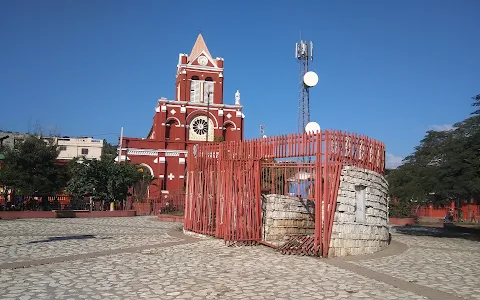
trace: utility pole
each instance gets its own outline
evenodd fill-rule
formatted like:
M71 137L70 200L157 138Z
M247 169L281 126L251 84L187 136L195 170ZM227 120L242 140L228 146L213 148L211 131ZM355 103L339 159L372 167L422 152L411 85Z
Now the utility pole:
M208 143L209 129L209 109L210 101L210 97L213 92L209 91L208 93L207 91L207 117L206 134L206 140Z
M123 127L121 127L120 139L118 149L118 162L120 165L121 161L122 150L123 138Z

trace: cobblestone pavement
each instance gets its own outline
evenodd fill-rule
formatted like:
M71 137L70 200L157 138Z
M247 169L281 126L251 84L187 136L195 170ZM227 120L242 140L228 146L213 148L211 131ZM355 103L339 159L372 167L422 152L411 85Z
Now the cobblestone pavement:
M406 228L392 229L393 239L408 245L408 250L398 255L375 259L362 260L354 263L361 266L407 281L430 287L468 299L480 299L480 242L468 239L469 235L453 234L449 237L444 237L443 228L429 228L421 227Z
M180 230L181 224L159 222L149 217L130 218L58 219L0 221L0 299L362 299L427 299L420 289L415 290L414 283L436 288L447 299L452 299L450 287L456 286L456 295L469 299L478 299L478 257L478 243L472 241L411 235L395 233L393 237L409 246L407 251L394 256L372 258L347 262L350 267L343 268L333 265L326 260L309 257L282 255L272 249L262 246L226 247L222 241L214 239L194 239L183 235ZM413 286L402 289L381 280L377 280L365 275L369 272L378 272L392 276ZM450 282L446 267L449 262L451 274L456 275ZM365 274L361 276L354 268L361 268ZM21 264L20 268L11 265L12 261Z
M65 256L77 254L84 254L100 250L113 250L136 246L141 246L171 242L180 240L168 235L165 230L173 228L174 223L163 223L150 221L140 218L116 218L48 219L4 221L0 223L1 232L0 249L0 264L10 262L20 262L44 258L54 258L59 255Z

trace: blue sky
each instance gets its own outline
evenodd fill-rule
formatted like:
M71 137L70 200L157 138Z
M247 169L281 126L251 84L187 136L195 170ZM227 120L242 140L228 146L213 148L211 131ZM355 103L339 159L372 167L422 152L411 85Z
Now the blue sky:
M23 1L2 0L0 4L0 94L1 107L0 130L26 131L38 122L45 128L56 127L62 135L104 137L110 142L116 142L122 125L128 137L145 137L151 125L157 98L163 96L173 99L176 65L179 53L189 53L198 34L202 32L211 54L225 58L225 103L233 103L236 89L241 91L246 119L246 138L258 137L260 124L264 124L267 136L295 132L297 127L298 85L298 66L294 56L294 46L301 36L315 43L315 56L311 69L319 73L320 83L311 90L311 118L325 128L341 129L364 134L386 143L389 165L408 155L429 128L445 128L465 118L472 110L470 97L480 92L480 17L480 2L476 0L328 1L302 1L303 7L291 1L209 1L120 1L116 0L90 1Z

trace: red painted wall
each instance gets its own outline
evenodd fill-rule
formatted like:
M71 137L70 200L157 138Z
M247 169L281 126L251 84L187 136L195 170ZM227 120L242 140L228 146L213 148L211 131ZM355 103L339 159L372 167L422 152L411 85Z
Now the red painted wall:
M186 151L190 145L204 143L204 141L189 141L189 127L192 120L199 115L206 115L213 123L213 134L215 138L223 138L227 141L235 141L242 140L244 135L242 110L242 106L234 105L234 94L231 99L232 105L225 105L223 97L224 73L224 63L223 59L210 58L217 64L216 68L210 61L207 67L198 66L196 61L188 62L188 55L180 54L177 69L177 76L175 80L175 102L163 99L158 100L153 119L152 129L147 139L125 137L122 143L122 148L128 148L128 155L125 149L121 155L127 155L130 163L134 163L147 165L156 179L149 192L149 197L160 197L162 192L182 190L184 184ZM190 85L192 76L198 76L199 80L204 80L210 76L214 84L214 93L213 104L199 103L190 103ZM180 85L180 95L178 95L177 89Z
M458 211L456 206L455 208L455 202L451 201L453 202L449 205L445 206L435 207L431 204L427 206L419 207L417 211L417 216L421 217L440 218L444 218L447 212L453 208L455 213L455 218L458 218ZM464 221L470 221L471 217L471 213L473 212L477 221L480 215L480 205L477 200L473 203L469 203L469 201L461 201L459 208L461 209L463 216Z

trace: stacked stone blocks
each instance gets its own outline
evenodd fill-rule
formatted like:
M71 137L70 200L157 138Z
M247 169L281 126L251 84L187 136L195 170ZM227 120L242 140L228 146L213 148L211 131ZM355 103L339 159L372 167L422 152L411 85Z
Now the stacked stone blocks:
M376 252L381 250L388 246L389 240L389 233L387 225L388 217L387 197L388 193L388 184L385 178L381 174L371 171L351 166L343 166L341 175L337 200L337 204L332 231L329 256L333 257L338 256L356 255ZM365 187L365 218L363 222L356 221L356 189L359 185Z
M284 243L289 236L298 234L305 235L309 235L314 233L315 226L314 211L314 205L313 201L290 196L285 196L274 194L262 195L263 225L263 240L264 240L275 245L280 245Z
M387 181L382 175L372 171L350 166L343 166L340 181L329 252L329 257L365 254L379 251L388 246L389 240L389 233L387 225L388 215L387 199L388 187ZM263 223L263 240L276 245L282 245L291 235L313 235L315 227L314 208L314 202L296 197L273 194L262 195ZM359 186L365 188L364 200L365 210L363 221L358 221L356 215L357 207L357 190Z

